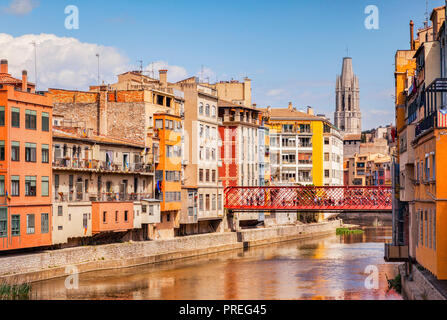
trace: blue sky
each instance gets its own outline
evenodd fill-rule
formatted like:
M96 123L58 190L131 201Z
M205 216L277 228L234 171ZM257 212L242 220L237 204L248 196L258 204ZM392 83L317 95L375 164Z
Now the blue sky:
M114 73L130 68L137 68L138 60L143 60L145 67L152 62L167 66L175 77L199 75L202 67L211 81L237 79L247 76L252 79L253 102L261 106L282 107L291 101L300 109L308 105L313 106L318 113L324 113L332 118L335 107L335 80L348 47L360 85L360 100L364 129L394 122L394 103L393 99L394 79L393 70L394 56L396 49L407 49L409 44L409 20L414 19L417 28L423 25L426 0L352 0L277 1L247 0L232 1L158 0L96 1L72 0L1 0L0 5L0 32L12 37L4 37L0 54L10 60L12 70L28 67L32 79L32 50L25 35L51 34L57 37L50 42L39 38L42 43L39 58L39 81L43 86L58 87L64 86L87 90L87 84L95 84L95 49L104 57L101 74L103 80L112 82ZM379 30L368 30L364 27L365 7L372 4L379 8ZM64 25L65 17L64 10L67 5L76 5L79 9L79 30L67 30ZM65 49L57 46L58 38L76 38L79 42L64 45ZM445 3L441 0L430 0L429 9Z

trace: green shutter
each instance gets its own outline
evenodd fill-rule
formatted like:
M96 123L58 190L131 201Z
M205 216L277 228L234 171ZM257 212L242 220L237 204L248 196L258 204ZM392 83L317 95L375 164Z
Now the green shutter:
M36 144L34 143L25 143L25 147L28 148L36 148Z
M29 115L33 115L36 116L37 115L37 111L31 110L27 110L26 109L25 114Z
M5 145L5 141L1 140L0 142L0 146L4 146Z
M17 108L13 107L12 106L11 111L16 113L20 113L20 108Z
M47 144L42 144L42 149L47 150L49 150L49 145Z
M42 112L42 117L49 117L49 113L46 112Z
M20 147L20 142L12 141L11 144L12 147Z
M20 180L20 176L11 176L11 180L14 181L19 181Z

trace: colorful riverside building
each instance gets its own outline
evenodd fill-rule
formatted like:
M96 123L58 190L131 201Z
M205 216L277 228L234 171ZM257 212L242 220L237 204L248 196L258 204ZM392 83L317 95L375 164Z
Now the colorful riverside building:
M290 102L288 108L268 108L262 111L269 113L270 158L271 176L271 185L311 185L324 186L323 149L323 127L326 120L322 117L313 115L313 110L309 107L307 113L297 111Z
M181 165L173 167L165 166L167 162L164 157L170 155L172 151L170 147L166 151L167 145L173 145L170 141L172 131L178 136L183 124L180 115L183 109L184 100L181 92L168 88L160 81L146 77L142 79L140 72L128 72L118 76L118 83L109 85L94 86L88 91L76 91L56 89L48 89L53 96L54 111L64 116L64 120L69 122L82 123L86 130L93 129L94 135L114 139L120 139L124 137L134 145L140 145L144 147L142 154L145 158L146 164L151 165L156 169L152 172L148 183L151 189L146 192L155 195L155 187L159 187L159 198L163 193L163 201L161 205L160 222L154 222L153 218L150 223L155 223L155 228L148 233L153 239L171 238L178 233L178 213L172 208L181 206L181 201L177 193L181 175ZM164 123L161 127L155 128L155 117ZM176 153L181 152L181 142L173 140L180 144L176 146ZM143 187L144 179L139 179L138 183L141 191ZM165 139L163 146L159 144L161 139ZM102 188L105 188L105 181L101 181Z
M447 169L444 164L447 157L447 123L446 119L447 101L447 75L446 68L447 58L446 51L447 33L445 29L445 6L434 9L431 15L432 27L426 24L424 28L418 31L418 38L413 40L413 24L410 22L410 50L396 52L396 124L398 135L398 153L397 162L400 168L399 174L395 174L394 183L396 187L396 200L393 204L393 243L386 246L386 260L401 260L418 263L440 280L447 280L447 220L445 216L447 209Z
M155 130L160 142L160 161L156 164L155 178L156 182L155 191L155 198L161 201L161 213L160 222L157 226L157 231L162 238L172 238L177 234L180 227L180 211L182 206L181 199L181 190L182 150L181 151L182 129L181 117L166 113L156 113L154 116Z
M1 60L0 71L0 251L49 246L53 243L51 234L52 226L51 187L52 181L51 161L52 135L52 101L50 96L36 93L34 84L27 82L27 72L23 71L21 80L13 78L8 72L8 60Z

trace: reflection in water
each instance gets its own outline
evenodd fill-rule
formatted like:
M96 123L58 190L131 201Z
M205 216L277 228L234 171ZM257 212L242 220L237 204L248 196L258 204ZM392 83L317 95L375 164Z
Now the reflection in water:
M402 299L395 291L388 291L386 277L393 278L397 273L397 265L383 263L383 242L388 241L391 235L391 229L386 227L380 228L365 228L365 234L344 236L329 236L311 240L288 242L253 248L246 251L232 251L176 261L130 268L86 273L79 275L79 289L65 290L64 279L56 279L33 284L33 294L36 299L191 299L245 299L249 300L272 299ZM365 282L368 275L364 269L370 265L376 265L379 271L379 289L366 289Z

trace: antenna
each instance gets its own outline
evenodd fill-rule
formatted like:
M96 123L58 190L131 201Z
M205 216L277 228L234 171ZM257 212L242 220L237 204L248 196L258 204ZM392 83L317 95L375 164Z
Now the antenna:
M428 18L429 20L428 11L428 0L426 0L426 4L425 19L424 26L425 28L428 27Z
M346 57L349 57L349 48L350 47L346 46Z
M142 60L138 60L138 61L140 65L140 73L143 73L143 61Z
M38 83L37 66L37 44L34 40L31 44L34 46L35 63L35 91L37 92Z
M100 56L98 52L96 55L98 62L98 75L97 73L98 79L98 86L100 86Z

